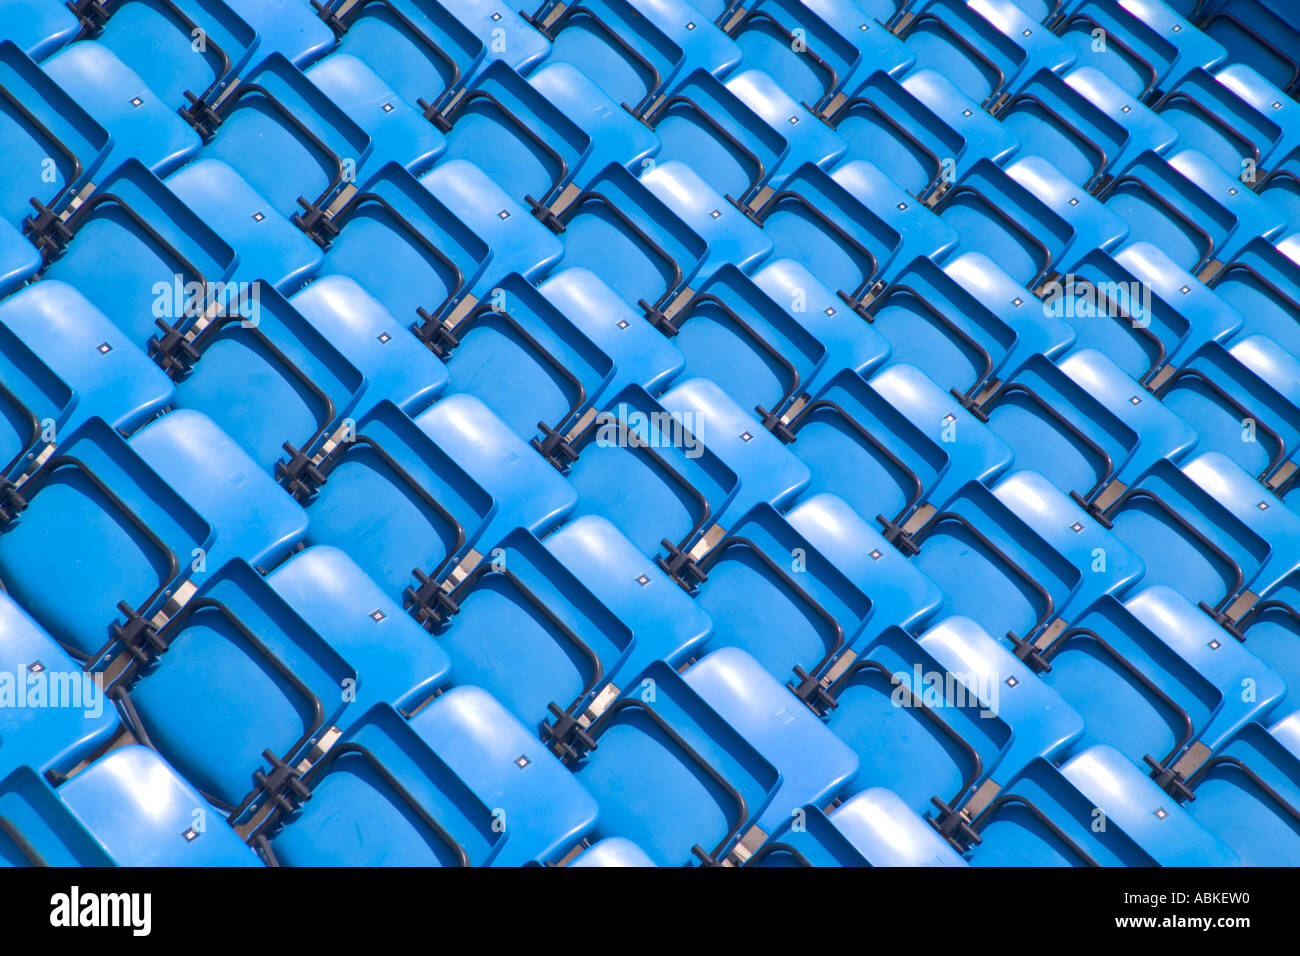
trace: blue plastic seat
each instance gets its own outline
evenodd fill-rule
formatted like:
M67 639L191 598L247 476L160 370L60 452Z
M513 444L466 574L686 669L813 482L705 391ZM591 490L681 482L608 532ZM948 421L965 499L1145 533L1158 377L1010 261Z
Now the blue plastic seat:
M1300 354L1300 337L1295 334L1296 316L1300 314L1300 245L1285 239L1275 245L1260 238L1246 244L1237 258L1214 275L1209 284L1219 298L1235 308L1242 317L1243 322L1239 338L1258 333L1270 337L1291 355Z
M981 841L971 854L972 866L1153 866L1160 865L1237 866L1239 858L1113 747L1098 744L1071 757L1059 769L1046 760L1037 761L1015 778L972 824Z
M158 317L180 326L207 310L216 283L230 280L238 260L235 251L165 185L133 158L103 180L90 198L80 204L57 232L49 235L41 253L49 264L42 277L64 280L75 287L142 348L155 331Z
M917 67L941 71L970 98L995 113L1041 68L1059 73L1071 65L1077 56L1069 47L1008 0L984 0L968 5L946 0L926 0L909 10L894 29L917 58Z
M494 826L492 811L396 712L381 704L373 708L326 752L301 779L311 798L294 810L276 809L258 828L252 842L269 861L287 866L479 866L489 864L505 843L504 833Z
M154 642L129 664L114 690L125 720L138 739L148 741L235 824L265 805L281 806L300 793L295 777L285 780L277 770L311 760L313 749L322 751L354 697L344 691L357 686L357 672L273 591L268 583L245 562L232 562L213 574L189 602L158 631ZM224 692L210 694L203 707L194 707L195 686L226 687Z
M781 782L776 794L756 823L766 833L772 833L805 804L824 806L857 774L858 756L754 659L738 647L722 647L707 654L684 673L685 682L780 772Z
M404 611L400 601L386 593L341 549L321 545L299 552L267 575L267 583L343 658L357 670L359 684L347 689L360 708L376 702L390 705L403 713L413 712L446 683L452 665L445 651Z
M102 420L92 419L58 445L58 454L49 457L19 488L26 507L0 539L0 574L7 589L57 641L82 661L92 660L136 629L131 622L151 616L178 588L190 588L195 559L213 545L214 529ZM105 573L86 575L83 563L91 554Z
M719 23L734 39L750 65L759 65L790 96L816 114L834 110L845 96L850 95L868 72L879 69L898 77L916 63L915 55L857 5L833 2L801 2L797 0L765 0L747 7L731 3Z
M15 771L0 784L0 819L5 823L0 828L0 866L26 867L59 866L111 866L112 860L102 845L57 797L49 783L29 768L25 767Z
M549 726L544 735L561 755L569 752L569 733L581 733L570 721L586 724L600 712L596 699L617 675L633 640L633 632L592 595L531 533L521 530L508 537L467 574L451 585L422 618L450 659L457 682L483 687L529 727ZM528 667L502 668L501 661L528 661Z
M655 863L641 848L631 841L621 837L609 837L593 844L572 861L568 866L580 868L628 867L655 867Z
M71 285L50 278L31 285L0 304L0 325L4 325L6 345L0 381L9 392L8 421L26 419L32 434L20 441L32 451L24 466L37 465L42 452L35 446L55 444L88 419L99 418L129 434L163 409L174 395L170 382L140 348ZM18 450L6 444L12 455ZM19 463L6 457L13 467Z
M413 716L410 724L429 746L492 812L493 833L505 833L505 843L494 860L496 866L519 866L533 862L556 862L593 829L599 805L543 742L483 689L466 685L447 691Z
M1300 35L1286 17L1286 10L1267 0L1230 0L1207 11L1199 26L1206 35L1223 45L1230 61L1251 64L1270 82L1290 93L1294 91L1300 76Z
M574 765L573 776L595 799L600 809L594 832L596 837L623 836L638 844L658 865L717 864L739 851L743 858L757 848L765 835L757 823L776 793L782 777L776 767L667 665L658 661L645 671L641 685L629 687L586 731L596 746Z
M178 382L172 406L195 409L207 415L269 473L285 455L285 444L310 452L339 428L346 417L356 414L356 402L367 383L362 374L330 341L269 285L258 286L256 302L248 302L247 316L230 309L201 328L169 362L169 372ZM163 341L156 338L154 347L162 351ZM267 408L276 408L274 417L264 414Z
M259 859L197 789L179 775L162 757L147 747L132 744L107 753L56 790L60 801L97 840L108 858L116 865L138 867L184 866L259 867Z
M612 100L625 106L637 117L647 112L676 78L698 68L720 77L739 63L743 51L704 17L692 17L693 7L681 0L650 4L633 0L592 0L568 5L543 2L530 22L553 43L549 62L569 62L600 83Z
M1155 98L1159 91L1175 87L1186 74L1198 68L1211 69L1226 59L1224 47L1213 36L1203 33L1161 0L1121 3L1117 0L1069 0L1052 21L1051 28L1078 56L1078 65L1093 67L1106 74L1130 95L1139 99ZM1098 48L1094 43L1096 29L1104 30L1106 43Z
M65 7L53 7L38 0L5 0L0 6L4 26L0 30L0 41L13 42L29 56L38 60L44 59L61 46L71 41L80 31L82 26L75 14Z
M24 766L38 773L68 771L106 746L121 729L102 676L87 673L24 610L12 596L0 596L0 620L3 624L0 652L7 678L6 705L0 712L0 773L6 776Z
M3 164L5 187L0 197L0 216L12 226L19 226L33 208L62 212L67 203L95 178L110 148L108 132L11 42L0 43L0 81L4 92L0 96L0 118L7 147Z
M391 598L401 594L407 606L424 601L474 544L496 506L494 499L432 439L394 405L385 400L356 422L351 434L310 457L298 453L276 471L297 499L309 502L307 543L341 546Z

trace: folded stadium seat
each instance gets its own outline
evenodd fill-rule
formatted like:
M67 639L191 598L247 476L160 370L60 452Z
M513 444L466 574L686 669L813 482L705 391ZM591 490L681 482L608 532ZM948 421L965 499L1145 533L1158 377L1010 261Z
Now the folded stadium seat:
M1296 653L1296 642L1300 635L1300 615L1287 601L1274 599L1258 601L1234 626L1235 632L1253 654L1263 662L1287 684L1287 694L1273 707L1272 716L1292 714L1300 708L1300 695L1291 693L1291 688L1300 687L1300 675L1297 671L1297 664L1300 660Z
M817 115L833 112L870 71L881 70L898 77L914 65L917 57L858 5L840 0L762 0L747 7L731 1L717 22L733 38L749 64L760 66L786 94Z
M1195 773L1188 785L1194 798L1183 805L1189 815L1231 848L1246 866L1294 866L1300 859L1300 759L1285 749L1261 724L1252 723L1243 728Z
M324 257L320 247L260 195L232 168L220 160L199 158L166 178L166 186L208 224L235 250L239 258L235 278L246 285L257 281L264 282L282 292L292 292L318 270Z
M1216 693L1210 699L1213 705L1209 720L1191 744L1174 761L1159 765L1150 762L1153 777L1172 793L1181 793L1181 782L1234 733L1251 721L1262 720L1287 693L1283 679L1248 649L1233 641L1222 641L1211 620L1173 589L1157 586L1146 588L1128 600L1125 605L1135 617L1156 633L1186 661L1214 685Z
M318 330L269 285L259 287L256 302L249 301L245 315L234 309L206 324L192 339L177 345L168 372L178 383L172 403L175 408L192 408L205 414L236 442L268 473L285 455L285 444L312 452L323 439L333 436L348 415L355 415L357 401L367 383L360 372ZM164 353L164 341L155 339L155 353ZM264 414L267 408L276 408L274 417Z
M505 833L505 842L493 863L498 866L519 866L532 862L556 862L593 829L597 816L598 804L544 743L481 688L460 685L441 695L410 718L412 727L455 774L459 776L492 812L494 833Z
M0 777L7 776L17 768L28 767L38 774L66 772L106 747L122 728L104 689L103 676L87 674L40 625L36 623L11 595L0 595L0 622L3 626L3 636L0 640L0 661L7 676L6 704L0 711Z
M1287 222L1286 214L1272 207L1247 186L1223 171L1209 157L1195 149L1184 149L1167 160L1148 152L1109 184L1099 198L1132 229L1130 241L1148 241L1162 248L1177 265L1207 282L1227 263L1233 261L1253 238L1280 239Z
M711 380L697 378L679 382L659 399L660 404L672 416L686 423L697 437L708 436L708 448L740 481L740 487L727 504L726 513L714 513L715 522L725 521L729 524L741 518L755 507L766 503L783 511L809 483L810 473L806 465L771 434L752 427L758 423L754 416L736 403ZM723 529L716 524L707 535L712 540Z
M142 621L175 594L183 599L192 593L194 564L214 542L213 528L102 420L92 419L60 443L58 450L20 488L27 508L0 538L0 575L8 591L75 657L83 661L95 658L98 651L140 633L147 622ZM86 576L83 565L90 555L105 573ZM126 615L126 624L117 623L118 614Z
M279 0L225 0L228 6L254 28L258 36L257 52L262 58L279 52L300 69L330 49L335 44L335 36L310 4L284 3Z
M484 40L439 0L326 0L311 6L339 39L328 56L317 62L325 65L338 54L365 64L381 85L388 86L409 110L401 109L394 103L394 113L436 109L440 102L455 95L484 65L489 53Z
M301 541L308 525L302 509L230 438L214 422L195 410L181 409L156 419L132 436L128 444L152 470L203 516L215 536L202 561L215 569L231 558L240 557L255 565L269 567L279 562Z
M545 539L545 547L556 556L585 587L632 631L633 643L620 668L620 674L635 677L653 662L663 660L675 667L685 664L711 636L713 623L697 602L606 519L591 514L570 521Z
M858 755L861 769L850 785L852 792L880 786L896 792L913 812L925 814L936 799L945 806L961 806L1008 750L1014 730L991 705L986 692L964 681L984 675L951 675L937 659L899 628L888 628L863 649L823 695L826 725ZM900 751L909 754L906 761L897 760Z
M74 43L59 50L41 64L41 69L70 96L111 135L110 153L102 168L112 170L129 160L138 160L161 177L194 157L203 144L199 134L177 111L181 103L172 101L151 89L137 73L119 59L112 50L93 40Z
M1292 355L1300 355L1300 331L1296 328L1300 319L1300 240L1288 238L1274 244L1261 238L1247 243L1235 260L1225 265L1208 284L1219 298L1237 309L1244 321L1238 338L1260 333L1271 338Z
M699 68L721 78L741 61L742 49L684 0L591 0L567 5L557 0L544 0L529 21L553 44L547 62L568 62L598 81L609 97L638 117L644 116L679 78Z
M1113 470L1107 480L1084 497L1089 511L1095 514L1105 510L1129 487L1135 484L1160 462L1181 460L1197 443L1200 436L1192 425L1166 407L1102 353L1087 348L1070 353L1057 366L1078 386L1124 424L1127 431L1113 436L1122 443L1118 454L1112 453ZM1073 420L1074 412L1066 407L1064 414ZM1089 428L1095 440L1102 444L1099 434ZM1087 413L1088 405L1082 404L1076 408Z
M62 785L55 791L62 804L96 840L113 865L134 867L193 866L241 867L261 865L256 855L202 795L156 752L144 746L128 745L106 754Z
M1281 682L1259 659L1215 631L1214 623L1167 589L1157 587L1141 593L1169 616L1146 620L1112 597L1103 598L1026 662L1087 721L1079 747L1104 743L1121 751L1135 764L1147 766L1168 781L1183 781L1223 737L1223 730L1262 713L1277 698ZM1242 677L1256 682L1265 706L1242 702Z
M1102 519L1114 525L1115 533L1143 556L1147 566L1146 584L1167 584L1194 603L1203 603L1208 613L1229 624L1237 620L1262 592L1248 591L1271 560L1268 536L1279 520L1290 525L1294 520L1282 503L1268 504L1269 493L1230 460L1212 451L1193 461L1200 462L1195 471L1183 471L1165 459L1157 463L1138 484L1130 487L1101 514ZM1271 569L1257 584L1275 586L1285 575L1285 568Z
M497 280L516 272L533 281L539 281L563 256L564 246L551 231L532 217L525 214L526 210L473 163L461 159L440 163L419 181L455 215L487 243L491 254L491 273L485 273L477 284L470 283L470 294L481 299L493 289Z
M1001 164L1016 151L1015 137L937 71L922 69L912 71L901 82L883 71L873 72L848 98L841 100L835 111L822 119L849 143L851 156L868 156L910 194L932 206L959 176L983 158Z
M596 411L596 403L616 374L615 362L523 276L509 275L455 327L432 342L434 352L444 360L451 378L449 392L471 394L489 407L522 440L532 442L545 457L563 440L567 431L581 427Z
M1156 392L1199 350L1212 343L1225 342L1242 328L1242 316L1171 260L1160 248L1143 241L1128 243L1119 253L1095 252L1078 265L1074 273L1052 289L1044 301L1053 314L1061 314L1077 332L1076 348L1101 351L1133 378Z
M948 837L956 830L963 830L993 800L1004 784L1037 758L1058 759L1076 745L1085 731L1084 717L1048 685L1037 679L1029 665L1021 662L1001 643L968 618L950 617L929 628L917 640L946 670L964 683L968 694L974 692L1014 731L1010 746L1001 753L995 767L986 767L986 777L966 802L949 806L936 799L931 800L938 812L933 821L938 831Z
M815 806L800 808L751 858L746 865L765 867L850 866L966 866L965 862L946 841L898 796L887 789L876 787L862 791L838 806L828 815Z
M934 208L945 222L961 235L960 252L981 251L994 260L1004 271L1036 294L1061 273L1069 273L1090 251L1117 248L1129 234L1129 224L1037 156L1022 157L1003 170L984 159L959 184L948 190Z
M432 439L393 404L383 400L356 423L350 435L328 445L316 456L292 455L289 462L277 468L278 477L299 501L307 502L309 522L307 544L332 544L345 550L391 598L401 594L407 607L416 599L416 588L434 588L474 546L484 525L497 509L497 502Z
M344 735L299 780L310 794L298 807L293 803L275 807L264 821L259 822L250 842L274 866L487 866L505 844L505 835L495 827L492 811L398 714L385 705L376 705Z
M1163 94L1152 107L1178 131L1181 140L1212 157L1228 175L1250 185L1260 183L1270 171L1295 155L1300 143L1300 106L1244 63L1231 63L1214 74L1202 69L1189 73L1180 83Z
M809 119L800 127L802 109L792 100L773 102L780 92L770 78L754 69L724 83L702 68L691 73L669 91L643 119L655 133L664 148L656 161L671 159L689 163L714 191L740 207L761 206L765 198L795 168L806 161L827 168L845 153L848 144Z
M1031 358L1015 376L1007 380L971 411L1012 448L1016 468L1037 471L1081 504L1109 483L1139 443L1140 435L1051 361L1039 355Z
M528 727L538 728L559 756L570 753L570 737L582 731L620 692L616 683L637 676L619 673L634 638L631 630L601 603L529 532L523 529L512 534L464 576L448 583L436 603L422 609L424 625L436 634L436 644L448 654L457 684L472 684L488 691ZM528 662L526 667L502 667L502 662Z
M938 70L968 97L995 114L1039 68L1061 73L1075 61L1077 55L1068 46L1008 0L974 0L968 5L952 0L927 0L910 8L893 28L916 58L916 68Z
M1277 408L1285 408L1288 415L1300 404L1300 364L1295 356L1283 349L1270 337L1262 334L1236 337L1228 350L1234 360L1250 372L1264 387L1260 390L1268 403L1276 403ZM1265 483L1285 500L1294 486L1296 473L1294 455L1290 455L1282 464L1264 479Z
M771 260L792 259L814 274L822 284L834 290L847 307L860 312L914 255L945 252L951 246L949 234L944 234L937 249L929 245L918 249L916 234L902 235L898 228L900 210L891 206L888 211L871 209L845 187L815 165L805 164L789 177L781 191L773 193L763 207L748 214L776 242Z
M960 554L963 582L946 587L945 610L977 620L990 634L1005 635L1022 654L1041 635L1056 633L1101 594L1123 594L1142 574L1143 564L1137 554L1038 474L1021 470L1002 480L994 491L972 481L914 532L897 536L895 545L917 553L913 560L931 577L948 582L943 573Z
M22 767L0 783L0 866L26 867L61 866L111 866L113 861L102 845L56 796L49 783L29 768Z
M749 856L767 836L757 824L782 782L780 772L667 664L658 661L644 671L641 683L627 688L585 732L592 746L569 761L575 781L594 797L600 809L592 837L622 836L638 844L657 865L737 865Z
M969 857L973 866L1239 866L1239 858L1116 749L1101 743L1076 754L1058 768L1046 760L1036 761L1012 781L973 823L972 830L980 841Z
M233 824L244 822L264 806L282 806L300 793L297 775L319 757L360 710L353 707L359 674L274 592L264 578L243 561L231 561L211 575L193 598L154 635L154 642L130 655L111 691L126 724L138 740L159 751ZM226 686L232 691L212 694L207 707L193 708L194 687Z
M1230 0L1207 11L1198 24L1207 36L1223 45L1231 61L1252 64L1267 80L1294 96L1300 76L1300 33L1289 19L1290 10L1286 4L1260 0Z
M1066 0L1049 26L1076 53L1078 66L1091 66L1104 73L1130 95L1140 100L1150 101L1158 98L1161 92L1178 85L1186 74L1198 68L1210 69L1225 61L1225 49L1218 41L1197 29L1162 0ZM1104 43L1097 43L1098 29L1103 31Z
M844 338L833 319L835 308L819 309L796 311L790 298L777 302L741 271L728 265L701 287L673 318L659 327L687 357L682 379L701 377L715 382L741 407L754 410L766 428L775 428L790 405L816 386L829 364L841 357L832 353L835 337ZM857 333L861 356L874 346L875 355L861 364L863 371L885 359L889 346L872 331L853 324L848 331ZM823 287L820 297L833 302L833 294ZM804 271L798 281L816 282Z
M11 41L32 58L42 60L59 48L74 39L82 27L77 15L66 7L52 6L39 0L4 0L0 5L0 18L4 25L0 29L0 42Z
M477 549L481 554L493 548L517 528L524 528L542 537L564 521L578 503L578 493L568 481L537 454L480 400L466 393L446 397L414 419L415 424L490 495L495 505L492 515L481 525Z
M685 683L780 772L780 784L776 794L756 822L764 835L774 833L805 805L825 806L857 773L858 757L750 655L738 647L723 647L709 653L683 673Z
M658 555L661 547L668 548L671 561L682 563L697 540L714 525L740 489L739 477L691 429L696 424L670 412L635 385L617 394L571 443L560 458L567 463L566 475L580 498L572 517L595 513L608 519L647 556ZM751 435L759 430L755 423Z
M886 626L895 625L915 632L939 609L944 598L941 589L902 555L887 547L884 537L840 499L831 494L805 495L785 516L786 520L829 560L871 601L868 627L861 633L872 638Z
M1104 188L1117 170L1123 170L1147 150L1164 155L1179 141L1179 130L1164 117L1158 116L1134 99L1098 69L1084 65L1063 76L1044 69L1029 78L1020 91L1008 100L997 114L1005 130L1020 140L1016 158L1031 155L1044 159L1074 183L1093 192Z
M0 216L11 226L18 227L34 207L39 216L47 211L58 216L70 201L93 182L110 150L109 134L12 42L0 43L0 133L7 144L2 164L4 188L0 193Z
M1209 343L1196 353L1157 393L1165 405L1187 420L1196 422L1200 440L1197 451L1219 451L1272 488L1286 479L1279 469L1294 458L1300 438L1300 410L1293 403L1294 394L1280 393L1221 344ZM1265 338L1262 343L1254 343L1253 352L1258 357L1270 345L1273 357L1295 367L1296 360ZM1300 385L1299 378L1290 387Z
M338 209L321 220L314 234L328 250L320 276L346 276L356 281L404 326L419 320L436 328L436 319L459 305L456 315L469 311L473 304L465 296L470 284L478 279L492 256L489 244L399 164L390 162L345 201ZM393 283L391 270L398 270L408 281Z
M350 54L336 53L323 59L306 71L307 77L346 112L372 139L375 162L397 161L417 175L427 169L446 149L445 137L421 116L420 112L395 93L365 62Z
M593 844L570 862L569 867L586 868L625 867L655 867L655 863L641 848L631 841L621 837L609 837Z
M360 682L353 692L360 708L378 702L391 705L403 713L414 712L446 682L451 665L445 651L404 612L400 602L383 591L345 552L331 546L316 546L296 554L267 575L267 582L312 628L356 669Z
M522 74L527 75L550 54L550 46L533 26L526 12L508 13L494 0L443 0L445 7L472 30L488 47L488 54L508 54L507 61Z
M740 648L777 681L788 681L793 673L805 682L809 673L817 674L857 636L872 609L870 600L822 554L769 506L762 506L729 529L725 538L695 562L696 572L690 577L698 602L715 624L708 648Z
M446 388L448 377L445 365L411 333L409 327L401 322L354 280L344 275L332 275L311 282L289 300L293 308L335 349L365 377L362 396L353 406L358 413L367 410L379 402L387 400L412 413L426 406Z
M830 492L844 499L865 521L881 523L889 540L904 540L969 481L990 481L1012 464L1012 449L980 422L968 416L953 395L943 391L912 365L891 365L868 381L844 371L799 411L788 429L794 438L791 448L810 468L814 477L808 488L809 493Z
M983 253L969 251L947 261L943 268L924 256L917 259L867 308L868 321L891 343L890 362L916 365L936 384L951 391L968 407L995 389L1002 379L1013 377L1034 356L1054 357L1062 354L1076 336L1069 326L1039 306L1038 300Z
M645 184L619 165L611 164L549 224L562 235L565 253L563 267L581 267L596 273L621 298L640 307L646 316L672 318L688 298L711 256L710 241ZM727 220L715 233L725 238L735 221L741 218L741 213L720 197L709 212ZM755 251L762 257L771 246L761 244ZM750 233L750 238L763 240L761 233ZM711 261L715 270L726 262Z
M941 262L957 244L959 237L924 205L912 203L910 194L899 188L892 178L871 162L855 159L840 163L832 173L832 177L866 207L876 213L900 235L900 242L892 257L896 264L923 257ZM888 263L886 271L893 271Z
M22 473L44 461L44 448L55 444L88 419L99 418L128 435L163 409L173 397L172 386L138 346L70 285L50 278L33 284L0 303L0 356L0 383L4 386L7 420L13 423L31 457L24 460ZM19 450L7 440L3 446L13 456ZM0 457L15 466L19 462L0 452ZM3 472L12 476L12 467Z
M475 163L517 202L529 207L535 217L549 224L601 169L616 162L636 172L659 147L655 135L622 109L578 69L565 62L548 63L526 80L504 62L492 63L454 102L431 119L447 135L446 159L463 159Z
M59 221L41 235L42 254L48 264L42 278L66 281L117 325L141 349L157 330L160 319L172 327L183 327L212 308L218 289L232 277L238 259L235 251L195 213L138 161L131 159L103 180L95 192L64 221Z

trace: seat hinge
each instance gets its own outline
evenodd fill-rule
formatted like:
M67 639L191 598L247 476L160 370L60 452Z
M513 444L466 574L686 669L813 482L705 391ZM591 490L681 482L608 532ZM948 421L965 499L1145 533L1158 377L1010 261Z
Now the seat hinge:
M301 771L297 768L289 766L269 749L263 751L263 758L266 759L271 769L269 774L257 770L254 774L254 781L257 787L261 791L281 810L286 813L291 813L312 797L311 791L301 779Z
M73 232L62 215L33 197L29 201L38 215L25 217L22 224L23 232L41 253L44 261L48 263L59 256L66 248L73 236Z

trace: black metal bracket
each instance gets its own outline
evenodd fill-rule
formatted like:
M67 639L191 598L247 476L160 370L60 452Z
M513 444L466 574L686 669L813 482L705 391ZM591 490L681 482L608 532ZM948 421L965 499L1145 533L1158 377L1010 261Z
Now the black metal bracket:
M878 514L876 520L881 524L883 531L883 536L902 553L909 558L919 554L921 548L913 539L912 535L904 529L904 525L888 519L883 515Z
M73 236L73 231L57 212L33 197L29 201L38 215L25 217L22 224L23 231L42 254L45 261L49 262L63 252Z
M668 539L662 539L661 544L668 553L666 557L657 557L656 562L663 570L688 592L693 592L699 584L707 580L707 575L690 555Z
M290 220L323 249L327 249L332 241L340 233L340 227L325 209L302 196L298 196L297 203L303 210L293 215Z
M1144 762L1152 769L1151 778L1164 790L1180 802L1195 800L1195 794L1186 784L1182 775L1171 767L1166 766L1147 753L1143 758Z
M162 334L151 337L147 342L148 353L163 370L173 379L178 379L190 371L201 356L184 334L160 317L154 321Z
M938 818L927 817L928 822L959 852L964 852L974 845L981 843L982 839L973 828L969 819L962 810L952 808L938 797L934 796L930 798L932 804L939 812Z
M421 306L416 311L422 323L417 326L412 326L413 333L441 359L446 360L454 349L460 344L460 340L453 329L446 326L444 322L437 318Z
M782 419L776 414L759 405L755 409L761 420L762 425L785 444L794 443L796 435Z
M287 461L278 461L275 466L275 477L297 501L304 502L312 497L327 480L327 476L312 459L289 442L284 442L282 447L288 456Z
M1030 667L1037 675L1051 671L1051 665L1041 654L1037 646L1030 640L1024 639L1009 630L1005 635L1013 646L1015 656Z
M418 583L418 587L407 587L403 594L404 607L425 627L432 630L444 623L459 611L460 605L449 593L442 588L441 583L419 569L412 572Z
M113 623L110 630L112 639L116 642L120 642L130 656L143 667L149 664L166 649L167 643L159 635L152 622L144 618L126 602L119 602L117 607L126 620L124 624Z
M291 813L311 797L311 791L301 779L301 774L287 764L270 750L263 750L263 756L271 767L270 775L259 770L254 773L254 780L259 790L263 791L278 808L285 813Z
M211 104L201 97L197 96L187 89L183 94L189 102L189 106L181 107L177 113L199 134L204 143L209 142L223 121Z
M553 212L549 206L529 195L525 197L525 201L529 204L532 215L555 234L562 234L567 228L559 216Z
M81 25L85 38L93 37L101 32L111 14L99 0L66 0L65 5L77 18Z
M538 427L543 433L543 437L530 439L530 443L542 456L562 473L567 472L570 465L579 458L579 453L563 433L543 422L538 422Z
M819 678L810 675L801 667L796 665L793 671L799 683L787 683L788 687L795 695L819 716L823 716L830 711L838 707L838 700Z
M1204 600L1198 602L1198 607L1213 619L1226 631L1240 642L1244 642L1246 638L1245 634L1241 627L1241 621L1235 621L1224 612L1216 610Z
M5 477L0 477L0 524L6 524L11 521L22 511L26 509L28 503L26 497L20 493L17 484Z
M542 738L565 763L570 765L579 761L588 753L598 748L596 741L575 716L565 711L556 702L549 702L548 709L554 717L554 722L542 724L541 731Z

